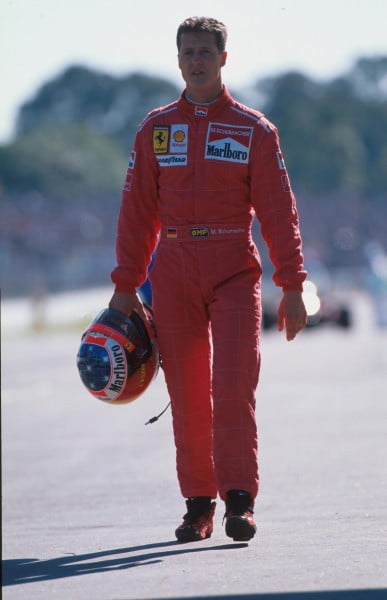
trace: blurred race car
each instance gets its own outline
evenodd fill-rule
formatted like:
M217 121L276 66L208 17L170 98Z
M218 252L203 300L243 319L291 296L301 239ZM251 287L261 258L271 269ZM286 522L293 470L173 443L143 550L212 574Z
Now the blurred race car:
M307 267L308 272L312 278L306 280L303 285L303 298L308 316L307 327L314 327L329 323L344 329L348 329L353 325L352 312L349 306L345 303L333 292L329 275L327 271L320 263L317 267ZM262 326L264 331L277 326L277 312L280 296L276 290L269 294L265 293L269 289L273 290L273 284L264 283L263 288L263 313ZM316 281L320 282L319 287Z

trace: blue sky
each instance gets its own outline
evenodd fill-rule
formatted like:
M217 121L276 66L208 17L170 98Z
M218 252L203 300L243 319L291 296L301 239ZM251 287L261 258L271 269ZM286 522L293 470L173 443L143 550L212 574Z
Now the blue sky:
M42 83L55 76L70 64L83 64L115 74L123 74L138 70L166 77L182 85L176 62L175 34L177 26L185 17L197 14L213 16L225 22L229 28L228 61L223 73L224 81L234 87L245 87L262 77L295 68L314 78L325 79L348 70L359 56L387 55L387 0L214 0L209 1L172 0L11 0L2 0L0 6L0 73L1 79L0 124L0 143L10 138L16 113L21 104L32 97Z

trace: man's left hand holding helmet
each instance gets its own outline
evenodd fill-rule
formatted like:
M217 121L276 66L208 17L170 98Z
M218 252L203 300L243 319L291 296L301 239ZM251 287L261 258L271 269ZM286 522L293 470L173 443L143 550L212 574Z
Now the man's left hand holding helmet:
M134 311L138 313L142 319L147 320L148 316L144 308L144 306L138 294L137 293L119 292L115 292L110 300L109 307L117 310L121 312L126 315L130 315Z

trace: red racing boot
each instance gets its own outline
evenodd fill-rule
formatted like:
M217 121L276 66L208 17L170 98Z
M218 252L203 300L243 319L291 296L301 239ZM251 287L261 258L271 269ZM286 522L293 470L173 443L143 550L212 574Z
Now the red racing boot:
M183 543L203 540L211 536L213 529L213 519L216 503L211 501L211 497L204 497L198 496L190 498L186 501L187 512L183 517L183 523L177 528L175 532L177 540Z
M246 492L241 490L231 490L227 493L226 506L226 511L225 515L226 523L225 530L227 536L232 538L236 541L248 541L255 535L257 528L253 516L254 502L250 495Z

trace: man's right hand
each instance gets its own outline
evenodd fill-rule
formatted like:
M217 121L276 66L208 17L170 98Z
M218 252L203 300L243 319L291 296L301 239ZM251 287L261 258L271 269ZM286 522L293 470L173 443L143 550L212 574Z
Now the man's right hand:
M115 292L112 297L109 303L109 307L117 310L128 316L135 310L142 318L146 320L147 316L145 312L143 304L138 294L136 293L119 292Z

